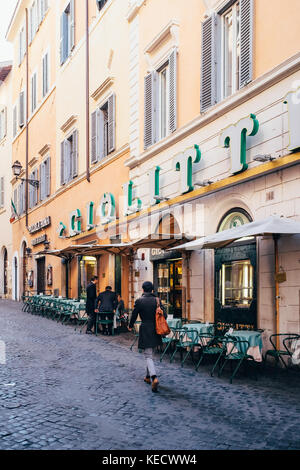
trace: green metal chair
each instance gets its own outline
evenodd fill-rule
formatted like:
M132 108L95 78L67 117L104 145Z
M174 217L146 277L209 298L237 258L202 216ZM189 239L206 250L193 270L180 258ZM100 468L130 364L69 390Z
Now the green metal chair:
M137 341L139 336L139 328L138 330L137 325L139 325L143 322L139 321L136 321L133 327L134 335L134 340L131 345L130 348L131 351L133 348L133 347Z
M100 312L98 313L97 313L95 325L95 331L96 337L98 334L98 326L99 324L105 327L107 327L110 325L112 325L112 335L114 335L114 320L105 319L101 319L100 316L101 315L110 314L113 312Z
M221 338L212 334L206 333L201 333L198 335L198 339L200 347L199 353L200 355L199 360L195 367L196 371L197 371L205 356L206 357L211 357L216 358L212 369L210 375L213 376L215 368L219 364L220 366L220 361L221 357L225 354L226 350L224 345L223 338Z
M266 365L267 356L273 357L277 366L279 366L280 361L288 371L288 365L284 359L284 358L291 359L293 352L291 348L293 341L300 339L300 335L296 334L284 333L280 333L278 334L272 334L269 339L273 349L267 350L265 354L264 361L264 365ZM276 337L282 340L283 349L277 349L276 344Z
M173 347L174 347L179 338L179 335L178 328L180 332L181 328L177 325L180 325L181 321L182 320L179 320L176 327L170 327L171 333L167 336L162 338L162 342L165 346L160 356L160 362L162 362L162 360L166 353Z
M223 371L225 366L229 361L231 364L231 372L232 370L232 365L233 361L237 361L237 364L230 378L230 382L231 384L238 371L243 362L248 364L248 360L252 360L254 364L256 364L254 359L252 355L247 354L247 350L249 349L250 345L247 340L241 340L235 337L227 336L221 339L224 346L224 350L226 347L226 353L222 355L223 359L223 363L219 370L218 375L220 377ZM257 381L256 367L255 370L255 377Z
M198 346L198 331L193 329L189 330L183 328L179 328L181 329L177 329L178 339L175 344L175 349L170 359L170 364L175 357L177 352L180 351L181 357L181 367L184 363L190 354L193 362L195 366L193 355L194 346ZM183 358L183 351L187 352Z
M89 318L88 314L86 312L85 304L80 304L78 307L76 314L76 322L75 331L77 331L77 328L80 327L80 334L81 334L85 326L87 325Z

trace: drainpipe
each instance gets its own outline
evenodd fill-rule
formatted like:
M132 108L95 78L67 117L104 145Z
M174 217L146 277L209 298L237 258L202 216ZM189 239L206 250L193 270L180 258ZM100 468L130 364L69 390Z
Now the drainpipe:
M90 181L90 160L89 162L90 147L89 138L90 140L89 123L89 112L90 114L89 107L89 4L88 6L89 0L86 0L86 178L89 183Z
M27 8L25 9L26 15L26 174L25 179L26 177L25 188L25 205L26 225L27 229L28 227L28 185L28 166L29 144L28 121L29 114L28 112L28 108L29 102L28 104L29 96L29 65L28 50L29 52L28 43L28 10Z

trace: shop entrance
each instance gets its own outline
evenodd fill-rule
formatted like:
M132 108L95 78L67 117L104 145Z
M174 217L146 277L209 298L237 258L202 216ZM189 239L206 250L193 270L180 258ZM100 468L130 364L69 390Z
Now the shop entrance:
M231 327L238 329L256 329L257 325L256 278L256 243L246 245L238 245L231 247L215 250L215 321L221 329Z
M45 257L43 257L37 259L37 293L45 293Z
M155 288L165 308L168 315L172 315L176 318L182 318L182 258L178 259L173 259L163 260L155 263Z
M80 290L79 294L79 298L86 298L86 289L91 279L94 275L97 275L97 259L96 257L88 256L83 256L80 261L80 269L79 284L80 282L79 290Z

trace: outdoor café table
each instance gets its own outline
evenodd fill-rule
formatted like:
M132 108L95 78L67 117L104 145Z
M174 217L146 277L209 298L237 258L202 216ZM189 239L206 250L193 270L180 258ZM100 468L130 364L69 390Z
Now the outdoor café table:
M206 323L191 323L183 325L185 326L182 327L187 330L186 342L193 339L190 337L189 336L189 330L195 330L200 334L202 335L207 333L208 334L210 335L214 333L214 324ZM209 336L208 339L211 339ZM195 348L195 352L197 348Z
M261 332L256 331L240 330L234 330L230 333L231 332L226 332L225 336L231 336L236 338L242 341L249 341L249 347L247 351L246 350L247 354L252 356L256 362L262 362L262 341ZM239 348L245 348L247 344L241 343ZM244 350L239 352L245 352ZM232 352L235 353L234 349Z
M167 318L167 322L169 327L172 328L181 328L182 324L182 323L181 319L175 318L176 319L172 318Z

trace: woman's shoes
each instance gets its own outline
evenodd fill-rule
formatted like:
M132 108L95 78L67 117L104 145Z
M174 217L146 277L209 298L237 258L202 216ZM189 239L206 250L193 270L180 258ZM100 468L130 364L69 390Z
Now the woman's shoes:
M151 384L151 380L150 377L145 377L144 380L145 383L150 384Z
M159 382L157 378L154 378L152 381L152 392L157 393L158 389Z

